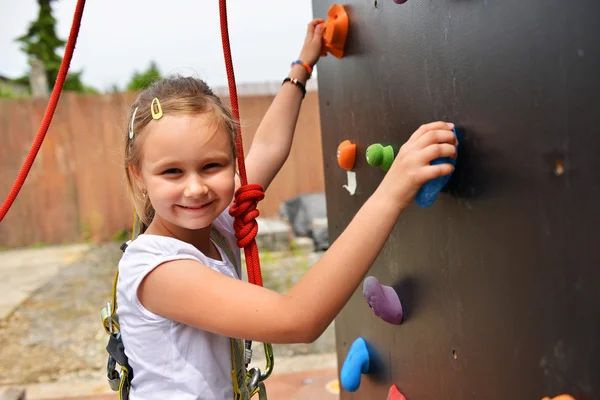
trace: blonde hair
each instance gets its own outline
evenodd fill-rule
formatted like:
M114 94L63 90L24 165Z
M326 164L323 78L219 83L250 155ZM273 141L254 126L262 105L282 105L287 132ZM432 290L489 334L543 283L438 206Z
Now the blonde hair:
M153 119L151 108L154 98L158 98L164 115L183 115L212 113L220 125L229 134L233 159L236 160L236 141L237 123L229 110L212 91L205 82L197 78L176 76L155 82L152 86L141 93L131 107L127 127L123 136L125 138L124 163L128 192L141 224L141 233L148 226L154 217L154 210L148 197L143 195L135 183L135 177L132 170L140 171L141 164L144 133L144 129ZM130 138L129 130L133 130L133 137Z

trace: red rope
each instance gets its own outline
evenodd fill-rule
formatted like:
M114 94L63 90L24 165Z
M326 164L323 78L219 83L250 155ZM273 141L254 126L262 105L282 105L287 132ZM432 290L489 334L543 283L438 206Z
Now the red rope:
M262 286L262 279L258 251L255 239L258 229L256 218L260 214L256 208L257 202L264 198L264 188L260 185L248 185L245 167L241 130L238 125L236 144L238 156L238 165L242 186L236 191L234 203L229 212L235 219L234 225L239 247L244 247L249 280L252 283ZM85 0L78 0L64 56L59 71L42 123L26 159L9 194L0 208L0 223L18 196L42 144L55 112L68 73L81 23ZM232 62L228 31L226 4L226 0L219 0L220 10L222 39L228 78L231 104L234 117L239 121L239 112L234 72Z
M1 222L16 199L26 179L44 139L50 125L56 109L68 72L80 27L85 1L86 0L78 0L65 52L51 96L41 125L32 146L11 190L0 208L0 222Z
M230 209L230 213L235 219L234 225L238 246L244 248L249 282L261 286L263 285L262 280L258 250L255 239L258 229L256 218L260 214L256 207L258 202L264 198L264 188L257 184L248 185L245 167L241 129L238 124L236 144L238 157L238 165L241 182L241 187L236 191L233 205ZM239 122L239 114L237 94L228 31L226 0L219 0L220 17L223 48L228 79L231 106L234 118Z

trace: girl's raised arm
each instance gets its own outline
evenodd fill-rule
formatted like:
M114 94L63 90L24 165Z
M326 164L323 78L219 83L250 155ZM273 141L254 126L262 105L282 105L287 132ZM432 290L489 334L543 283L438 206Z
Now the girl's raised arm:
M245 161L248 178L248 183L262 185L266 190L287 159L290 151L302 100L304 96L303 90L309 77L307 68L300 64L294 64L287 77L298 80L298 85L291 82L284 83L266 113L256 133ZM322 29L320 25L323 21L322 19L315 19L308 24L306 38L299 59L311 67L315 65L319 58L322 45Z

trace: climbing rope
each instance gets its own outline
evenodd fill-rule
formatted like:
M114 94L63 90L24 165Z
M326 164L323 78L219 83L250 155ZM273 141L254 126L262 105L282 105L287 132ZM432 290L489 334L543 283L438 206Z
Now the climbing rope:
M62 60L58 74L42 123L30 150L26 159L16 179L10 192L0 208L0 222L1 222L14 202L20 191L25 181L42 144L55 112L68 72L79 31L85 3L85 0L78 0L64 56Z
M241 186L236 192L233 204L230 209L230 214L235 218L234 225L238 247L244 248L249 282L261 286L263 285L262 280L258 250L255 239L258 229L256 218L260 214L256 207L258 202L264 198L264 188L257 184L248 184L244 160L243 145L240 124L237 124L237 134L236 143L238 159L238 164ZM227 74L231 106L234 117L239 123L239 113L237 93L230 46L227 17L226 0L219 0L219 5L222 41Z
M256 219L259 214L257 203L264 198L264 188L258 184L248 184L245 166L238 103L237 92L229 39L226 0L219 0L219 5L222 43L226 67L231 106L233 115L237 122L236 127L237 132L236 139L236 144L238 160L238 166L241 183L240 188L236 191L233 204L230 208L230 214L235 218L234 223L235 234L238 247L244 247L248 280L252 284L263 286L257 245L255 240L258 229ZM250 387L255 390L259 389L260 393L266 398L264 387L260 390L263 381L269 377L273 370L274 363L272 345L268 343L263 343L264 351L267 358L267 363L264 373L257 368L253 368L246 373L251 377ZM245 364L247 369L251 361L252 355L252 341L245 340Z
M244 249L246 260L249 282L262 287L262 280L258 250L255 239L258 229L256 219L259 214L257 203L264 198L264 188L257 184L248 184L244 158L243 144L240 125L237 124L236 146L237 148L238 164L241 186L236 192L233 204L230 209L230 214L235 218L234 225L238 246ZM59 71L42 123L26 159L9 194L0 208L0 222L2 221L21 190L46 135L54 115L66 79L76 43L80 27L85 4L85 0L78 0L64 56ZM240 121L237 93L229 39L226 4L226 0L219 0L221 32L229 88L231 107L235 120Z
M236 191L234 202L229 212L235 219L234 225L238 246L244 248L249 279L251 283L262 286L262 279L258 251L255 239L258 229L256 218L260 214L256 207L258 202L264 198L264 188L257 184L248 184L245 166L241 130L238 123L236 143L241 187ZM39 151L52 120L66 79L76 43L80 27L85 4L85 0L78 0L68 40L57 78L41 125L27 157L10 192L0 209L0 223L14 202L24 183ZM229 40L226 5L226 0L219 0L221 31L229 88L230 98L233 115L239 122L239 113L237 93Z
M238 247L244 247L249 281L262 287L262 280L259 257L255 239L258 229L256 218L260 214L256 207L258 201L264 199L264 189L261 185L253 184L248 185L245 167L241 130L238 123L236 143L238 158L238 165L241 182L241 187L236 191L234 202L229 212L235 219L234 225ZM7 197L0 208L0 223L16 199L25 181L42 144L53 118L68 73L80 27L85 4L85 0L78 0L64 56L59 71L42 123L26 159ZM219 0L221 31L225 61L228 78L230 98L233 115L239 122L239 112L236 87L229 40L226 5L226 0Z
M256 203L264 198L264 188L257 184L248 184L245 167L241 130L238 123L236 144L241 187L236 191L233 205L230 209L230 214L235 218L234 225L238 246L244 248L249 279L250 283L262 286L262 281L258 251L255 239L258 229L256 218L259 214ZM9 194L0 208L0 223L18 196L42 144L53 118L69 70L80 27L85 4L85 0L78 0L65 52L59 71L42 123L26 159ZM120 399L128 398L131 375L129 369L128 363L123 351L116 314L116 283L118 276L117 272L113 289L113 304L107 303L107 307L102 310L103 325L111 337L106 350L110 353L107 369L109 382L114 390L118 390ZM235 79L231 57L225 0L219 0L222 39L229 86L231 106L234 117L239 123L239 112ZM272 345L264 343L268 366L263 374L257 367L246 373L252 378L250 384L253 393L261 392L261 399L267 398L262 383L271 374L273 367ZM251 358L251 341L246 341L246 368ZM117 361L123 371L119 375L115 369ZM123 354L123 359L114 359L113 354Z

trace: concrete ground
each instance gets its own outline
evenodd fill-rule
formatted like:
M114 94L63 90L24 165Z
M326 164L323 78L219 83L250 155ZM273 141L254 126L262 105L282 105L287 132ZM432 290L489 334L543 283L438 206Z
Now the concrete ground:
M90 262L85 258L94 251L94 245L83 244L32 249L9 250L0 252L0 311L0 331L3 335L11 335L10 326L16 324L13 320L22 318L19 309L39 307L56 293L45 289L49 286L60 287L69 293L69 279L78 279L78 285L83 281L98 281L97 277L85 271L82 279L69 269L79 271ZM267 381L269 400L288 399L335 399L339 397L339 385L337 379L337 365L332 326L314 346L276 348L275 372ZM29 375L29 381L17 382L13 378L7 378L8 372L15 369L10 365L6 365L6 360L10 360L14 353L6 353L4 346L0 351L0 370L4 371L0 388L0 400L17 400L21 388L25 393L23 399L36 400L56 399L105 400L117 398L108 386L101 368L94 364L91 374L81 376L65 374L65 379L54 377L37 382ZM24 344L20 352L34 352L38 343L46 339L37 334L35 339L20 339ZM272 280L277 289L286 289L280 286L297 280L298 276L284 277L273 273ZM313 253L300 263L298 274L302 273L320 256ZM50 315L48 309L41 307L38 314L40 318ZM264 270L268 281L269 271L273 268L266 259ZM262 365L259 351L255 358L256 365ZM27 317L31 316L30 310L22 314ZM74 301L61 299L57 303ZM110 254L119 252L111 248ZM107 274L109 280L112 269ZM84 308L83 313L87 314L88 310ZM45 356L42 350L40 358ZM82 297L77 293L72 296ZM93 293L97 287L88 292ZM280 266L280 258L276 264ZM113 246L118 250L118 245Z
M332 368L308 370L290 373L275 373L265 381L269 400L334 400L339 398L339 383L337 377L337 368ZM115 392L111 391L103 377L98 379L65 384L41 384L16 387L25 391L25 400L117 400L118 396ZM315 360L307 356L300 356L294 362L299 363L308 363ZM18 400L18 397L2 396L3 391L9 388L2 388L0 392L0 400ZM322 364L331 364L331 355L324 355Z
M20 249L0 252L0 294L0 320L4 320L24 301L28 298L41 286L54 276L62 268L70 264L84 255L89 250L90 244L75 244L64 246L55 246L37 249Z

